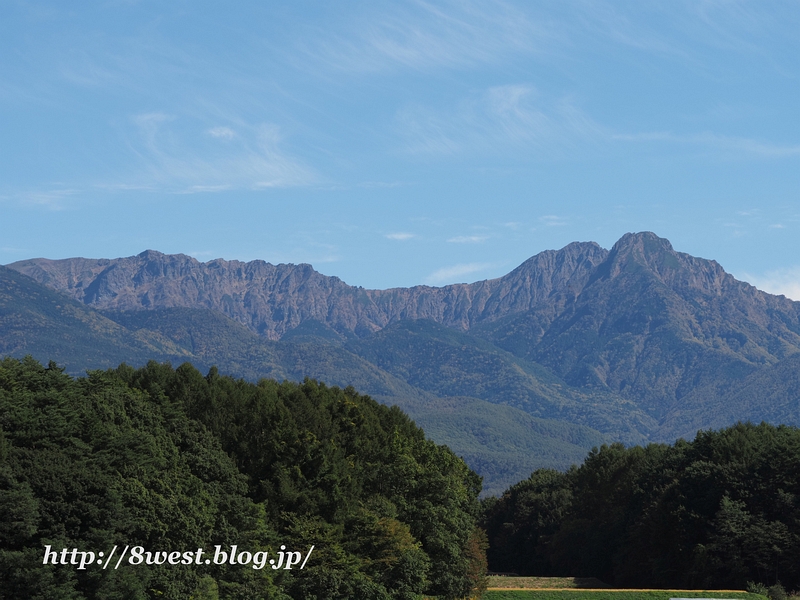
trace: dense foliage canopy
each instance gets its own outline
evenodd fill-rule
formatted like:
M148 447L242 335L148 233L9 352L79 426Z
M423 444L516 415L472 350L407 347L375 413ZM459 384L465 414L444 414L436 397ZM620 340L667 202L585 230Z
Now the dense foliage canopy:
M483 519L490 540L489 563L491 570L541 575L594 576L614 585L630 587L714 588L743 589L749 581L771 585L779 581L788 588L800 588L800 431L796 427L741 424L722 430L700 432L693 442L626 448L619 443L591 451L583 465L566 473L542 469L509 489L501 498L485 501Z
M374 599L466 596L480 581L482 539L475 526L480 479L447 448L433 443L399 409L383 406L349 388L344 390L308 380L301 384L263 380L256 384L221 376L212 368L205 378L188 363L177 368L152 362L138 371L125 365L73 380L55 365L8 358L0 362L0 562L1 598L353 598ZM43 564L44 546L97 551L139 545L150 551L229 548L234 544L248 552L315 549L305 569L255 569L232 564L124 565L120 569Z

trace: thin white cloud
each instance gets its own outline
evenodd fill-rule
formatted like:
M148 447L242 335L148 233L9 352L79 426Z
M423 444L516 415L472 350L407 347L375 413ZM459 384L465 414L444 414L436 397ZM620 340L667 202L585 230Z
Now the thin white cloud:
M606 0L578 0L567 3L513 3L496 0L443 1L435 3L418 0L385 4L367 2L365 11L345 11L342 20L308 30L292 53L308 68L330 72L371 73L397 69L429 70L439 68L462 69L483 65L509 62L517 55L531 56L552 62L552 58L577 54L598 44L615 46L680 62L694 69L712 69L720 50L769 59L762 40L766 34L793 41L798 24L797 11L790 6L761 6L757 3L732 0L679 1L667 3L623 3Z
M278 125L264 124L250 128L246 135L240 135L225 127L215 127L204 131L211 136L231 142L222 146L217 144L209 146L189 143L191 136L173 116L158 112L138 115L133 119L137 134L131 145L145 166L147 172L134 174L131 180L122 185L137 187L144 185L177 193L207 193L235 189L259 189L311 185L318 179L309 167L282 150L282 137Z
M237 136L234 131L227 127L219 126L207 130L207 133L213 137L225 139L230 140Z
M516 153L520 150L546 152L546 156L557 156L606 147L611 143L664 143L704 148L723 158L756 158L769 159L792 158L800 156L800 144L789 144L738 136L732 136L709 132L681 134L665 131L630 133L618 132L596 121L568 97L556 99L544 96L530 84L511 84L489 88L446 109L435 110L422 106L407 106L395 113L396 129L402 140L402 149L411 154L446 156L465 153Z
M392 182L370 181L358 183L358 187L363 188L369 189L378 188L394 188L402 186L407 184L397 181Z
M573 14L561 18L565 21L561 26L580 48L580 39L592 38L682 63L692 70L709 71L715 76L720 72L718 57L721 52L727 57L737 54L757 58L764 67L782 69L778 64L783 61L779 56L771 55L763 43L766 35L773 40L794 41L798 24L797 11L791 4L769 6L745 0L678 0L667 3L623 3L605 0L584 0L566 4Z
M566 219L562 217L555 215L545 215L538 218L543 225L550 227L557 226L563 226L567 224Z
M416 235L412 233L404 232L399 232L395 233L386 234L384 237L391 240L404 241L414 238Z
M342 258L338 255L325 255L318 258L309 260L308 263L313 265L317 264L338 262Z
M442 268L430 274L425 280L426 283L432 285L438 285L450 283L454 283L465 276L485 271L493 266L492 263L480 262L474 263L464 263Z
M62 65L60 69L60 76L71 84L83 87L96 87L119 86L123 84L125 79L123 74L119 69L98 63L86 50L76 50L69 53L69 56L62 59ZM110 57L105 56L106 60Z
M155 186L144 184L118 183L99 183L92 186L93 187L99 189L111 191L151 191L157 188L153 187Z
M397 130L405 140L404 149L411 154L453 154L461 152L484 152L501 153L518 152L521 147L531 150L546 151L550 154L566 150L577 151L595 143L608 140L612 133L594 121L567 98L555 100L543 97L533 86L526 84L515 84L488 88L478 95L462 101L458 106L436 112L424 107L407 107L396 113Z
M30 252L30 250L13 247L9 247L0 247L0 252L11 254L25 254Z
M795 33L797 24L796 12L783 6L766 7L755 3L738 0L705 0L701 2L690 2L686 5L696 19L687 19L687 28L697 41L722 50L760 55L764 55L763 47L755 41L767 32L774 37L787 36L791 38Z
M182 194L207 193L211 193L224 191L232 189L233 186L228 184L224 185L193 185L186 188L178 191L175 193Z
M68 208L68 200L73 197L80 194L80 190L76 189L51 189L53 190L31 191L25 192L12 196L25 205L42 207L53 211L64 210Z
M420 107L416 107L409 109L402 109L396 116L397 128L404 140L404 150L412 154L445 155L451 155L459 152L468 144L458 138L463 136L463 130L459 131L455 124L448 122L448 118L433 111Z
M344 28L336 32L315 30L313 39L300 44L298 51L312 67L321 66L328 70L362 73L376 72L397 68L428 70L436 68L465 68L480 64L493 64L515 54L538 52L551 45L558 36L553 27L533 19L517 8L503 1L479 1L432 3L420 0L405 4L383 5L360 15L350 15Z
M664 32L665 27L655 29L648 25L653 20L641 15L642 10L636 8L632 10L623 8L616 2L592 1L572 4L575 25L571 29L572 38L592 36L611 41L615 44L630 47L640 51L688 59L690 55L674 37ZM669 15L661 13L657 17L662 24ZM657 7L654 12L660 12Z
M800 266L771 270L762 275L751 275L746 273L742 275L741 279L770 294L783 295L793 300L800 301Z
M474 235L472 236L457 236L446 240L451 243L480 243L485 241L490 238L487 236Z
M743 154L768 158L792 157L800 155L800 145L796 144L792 145L780 144L749 138L720 135L708 132L697 134L675 134L668 132L648 132L650 133L626 134L613 134L612 139L621 141L642 142L661 142L686 144L710 147L730 155L739 155Z

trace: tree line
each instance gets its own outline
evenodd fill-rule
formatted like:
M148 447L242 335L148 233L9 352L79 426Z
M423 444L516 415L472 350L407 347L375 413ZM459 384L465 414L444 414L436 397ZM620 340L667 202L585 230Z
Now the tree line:
M0 597L55 598L315 598L410 599L423 597L462 598L481 591L487 556L490 570L528 575L592 576L619 587L743 588L750 583L800 587L800 429L787 426L739 424L723 430L700 432L694 441L631 447L614 444L592 450L582 465L563 472L542 468L498 497L477 502L481 479L447 448L435 444L399 409L382 405L350 388L341 389L310 380L298 383L263 380L255 384L220 375L214 367L205 376L187 363L177 368L153 362L138 370L125 365L72 379L56 365L6 358L0 366ZM42 563L44 547L107 551L114 546L140 546L152 552L235 546L247 552L315 549L305 569L255 569L229 564L141 564L108 570Z
M800 589L800 431L796 427L741 423L723 430L699 432L694 441L631 447L615 444L593 449L583 464L564 473L551 470L536 470L529 478L511 487L502 497L484 501L482 521L489 538L488 562L490 570L528 575L592 576L619 587L706 589L744 589L749 583L770 586L779 582L788 589Z
M89 598L317 598L408 599L432 596L444 599L465 597L480 586L486 565L482 532L476 527L480 478L446 447L435 444L398 408L383 406L350 388L343 390L310 380L298 383L263 380L255 384L220 375L214 367L204 376L188 363L177 368L153 362L138 370L124 365L73 379L55 365L8 358L0 361L0 581L0 598ZM234 546L249 552L316 549L304 569L254 569L232 564L138 564L109 570L43 563L44 546L108 552L113 546L139 546L153 552Z

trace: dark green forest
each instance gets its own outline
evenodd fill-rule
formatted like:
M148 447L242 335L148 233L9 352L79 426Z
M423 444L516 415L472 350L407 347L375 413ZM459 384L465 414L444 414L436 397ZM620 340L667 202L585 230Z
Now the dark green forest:
M751 583L800 589L800 431L796 427L746 424L699 433L693 441L642 446L604 445L566 472L542 468L501 495L479 504L480 478L447 447L434 444L398 407L387 407L349 388L330 387L310 379L300 383L261 380L256 384L222 375L213 367L205 376L189 364L149 363L139 370L125 365L73 378L52 362L46 367L31 358L0 360L0 598L193 598L358 599L464 598L481 589L486 568L525 575L596 577L616 587L742 589ZM99 564L43 564L46 547L98 552L137 545L150 552L230 550L234 545L250 553L300 552L310 558L303 569L196 561L179 564L151 561L105 568Z
M482 532L476 527L480 478L446 447L433 444L405 414L357 393L308 380L298 383L263 380L256 384L220 375L214 367L204 376L188 363L177 368L153 362L138 370L125 365L73 379L52 362L46 368L31 358L0 360L0 582L0 597L40 599L233 598L401 599L422 597L462 598L480 584L486 567ZM305 568L256 569L240 564L123 564L117 569L90 564L84 570L69 564L43 564L45 546L109 553L113 547L138 546L153 552L229 549L233 545L250 552L300 551L305 555L315 545Z
M592 576L619 587L706 589L743 589L751 582L769 587L779 582L788 589L800 589L800 431L797 427L741 424L717 431L701 431L691 443L680 439L675 445L655 444L627 448L618 443L591 451L583 464L565 473L547 469L537 470L527 479L511 487L502 497L485 500L482 520L489 539L488 557L490 570L532 575Z

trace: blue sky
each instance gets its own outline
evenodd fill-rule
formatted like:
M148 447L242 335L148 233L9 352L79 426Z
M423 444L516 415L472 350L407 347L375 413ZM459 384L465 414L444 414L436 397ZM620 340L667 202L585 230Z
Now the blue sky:
M501 276L535 253L577 241L595 241L608 248L626 232L649 230L671 240L675 249L719 261L726 270L767 290L800 298L800 3L735 1L347 2L33 2L6 0L0 7L0 265L29 257L118 257L150 249L210 258L311 263L319 271L368 288L454 283Z

